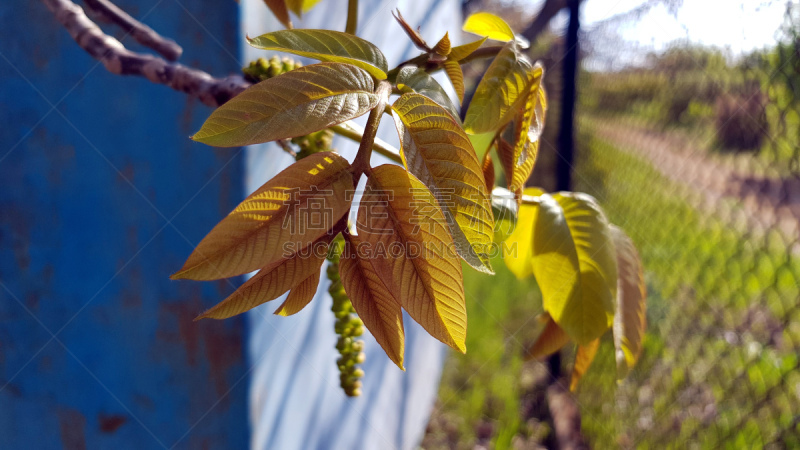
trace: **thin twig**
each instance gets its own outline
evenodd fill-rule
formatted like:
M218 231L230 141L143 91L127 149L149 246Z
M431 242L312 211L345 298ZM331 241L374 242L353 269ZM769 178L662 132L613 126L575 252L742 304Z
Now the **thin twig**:
M362 142L365 129L353 121L348 121L344 123L330 127L333 132L339 135L347 138L355 142ZM376 137L373 142L372 149L376 152L399 164L402 164L402 159L400 155L400 151L385 141Z
M289 154L293 157L297 157L297 153L293 150L290 143L288 139L280 139L275 141L285 152Z
M181 55L183 50L175 41L161 36L151 28L139 22L120 8L107 0L83 0L89 10L100 19L118 26L142 45L156 51L170 61L176 61Z
M93 22L88 18L82 9L70 0L41 0L54 15L56 19L70 34L77 44L94 58L102 63L109 72L119 75L135 75L144 77L156 84L162 84L199 99L208 106L216 107L224 103L251 85L241 76L236 75L223 78L215 78L205 72L178 64L168 62L164 59L152 55L136 53L127 49L116 39L107 35Z

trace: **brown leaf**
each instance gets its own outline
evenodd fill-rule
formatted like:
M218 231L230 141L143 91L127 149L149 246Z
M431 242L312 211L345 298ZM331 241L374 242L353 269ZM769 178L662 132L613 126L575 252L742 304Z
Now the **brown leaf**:
M378 275L371 259L357 257L356 250L361 243L359 237L345 233L345 247L339 263L339 271L343 286L356 312L366 327L385 351L387 355L397 366L403 370L404 344L404 333L402 312L400 302L394 296L391 290Z
M569 337L555 322L548 314L548 319L543 330L533 345L528 351L526 357L527 360L540 360L558 351L569 342Z
M354 189L348 161L334 153L324 152L310 155L284 170L248 197L213 229L198 245L179 272L172 275L172 279L210 280L235 276L247 273L282 260L285 256L287 244L301 249L321 237L350 209L351 200L349 192Z
M598 350L600 342L600 337L583 346L579 345L577 350L570 383L570 391L574 392L576 390L578 383L590 366L594 359Z
M314 297L317 291L320 279L320 272L318 270L292 289L284 302L275 312L276 315L285 316L291 316L301 311Z
M288 10L287 5L285 0L264 0L265 3L279 21L288 29L294 28L290 19Z
M466 349L465 341L467 324L461 265L454 250L454 245L447 222L434 197L425 185L400 166L384 165L372 170L359 210L357 228L362 245L358 250L359 258L368 258L378 276L411 317L421 325L434 337L463 353Z

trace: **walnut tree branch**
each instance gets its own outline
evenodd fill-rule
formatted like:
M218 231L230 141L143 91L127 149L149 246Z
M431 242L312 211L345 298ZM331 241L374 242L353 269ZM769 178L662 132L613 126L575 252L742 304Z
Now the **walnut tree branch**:
M216 107L224 103L251 85L243 77L235 75L224 78L215 78L205 72L167 61L155 56L133 52L125 48L121 42L114 38L105 34L98 26L87 17L82 8L69 0L41 0L54 15L56 19L70 34L77 44L94 58L102 63L109 72L119 75L135 75L144 77L156 84L162 84L199 99L208 106Z
M83 0L89 10L100 19L118 26L142 45L156 51L169 61L176 61L181 55L183 50L175 41L161 36L151 28L139 22L114 4L107 0Z

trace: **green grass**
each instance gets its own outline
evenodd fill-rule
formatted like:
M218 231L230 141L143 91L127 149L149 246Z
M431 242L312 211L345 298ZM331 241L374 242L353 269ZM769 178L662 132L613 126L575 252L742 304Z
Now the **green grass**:
M508 448L516 434L529 435L531 431L521 418L521 400L523 389L523 352L537 334L541 326L535 318L541 311L541 296L533 279L522 281L516 279L506 268L501 258L495 258L492 263L497 275L491 276L480 274L464 265L468 320L467 351L466 355L452 354L446 364L439 392L437 415L445 420L460 448L473 448L481 428L488 429L493 448Z

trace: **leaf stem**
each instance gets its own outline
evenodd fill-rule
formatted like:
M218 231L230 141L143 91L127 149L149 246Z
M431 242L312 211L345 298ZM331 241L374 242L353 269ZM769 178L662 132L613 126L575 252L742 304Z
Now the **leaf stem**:
M348 12L345 32L356 36L358 21L358 0L348 0Z
M391 81L395 80L401 68L408 65L414 65L423 69L429 73L435 72L444 68L444 63L447 59L441 59L431 58L430 53L423 53L415 57L400 63L399 65L391 70L387 74L387 79ZM462 65L478 59L494 57L503 49L503 46L489 46L487 47L481 47L471 54L458 62Z
M385 81L381 81L376 91L379 98L377 105L370 112L357 154L352 164L354 179L354 185L360 175L369 170L370 166L370 158L375 138L385 107L388 102L388 97L392 89L392 85Z

